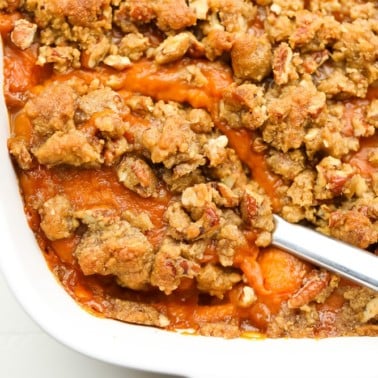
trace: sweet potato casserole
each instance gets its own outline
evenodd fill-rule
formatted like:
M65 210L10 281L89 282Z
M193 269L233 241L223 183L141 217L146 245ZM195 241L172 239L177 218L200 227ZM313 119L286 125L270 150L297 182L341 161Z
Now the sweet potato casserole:
M0 28L4 43L5 97L10 114L11 128L8 148L15 165L28 221L50 267L70 295L91 313L132 323L223 337L323 337L353 335L378 336L378 294L301 260L271 245L274 228L273 213L374 253L378 253L378 6L376 1L347 0L154 0L1 0Z

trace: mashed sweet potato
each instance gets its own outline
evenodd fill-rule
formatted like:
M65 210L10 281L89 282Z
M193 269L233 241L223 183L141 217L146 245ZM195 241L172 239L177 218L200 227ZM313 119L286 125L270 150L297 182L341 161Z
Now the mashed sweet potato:
M252 335L272 337L323 337L353 335L378 335L377 294L307 263L271 245L274 212L294 223L301 222L326 234L376 253L378 238L378 63L378 9L375 1L343 0L328 1L234 0L89 0L81 1L0 1L0 31L4 40L5 94L12 124L7 146L15 165L29 223L51 269L70 295L88 311L100 316L173 330L190 329L199 334L229 338Z

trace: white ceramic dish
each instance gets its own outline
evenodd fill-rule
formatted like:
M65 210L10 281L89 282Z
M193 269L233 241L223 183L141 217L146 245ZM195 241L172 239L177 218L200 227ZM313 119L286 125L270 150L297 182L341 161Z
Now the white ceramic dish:
M45 331L64 344L79 352L106 362L128 367L163 373L180 375L190 377L272 377L289 378L302 377L378 378L376 360L378 349L378 338L333 338L321 340L253 340L237 339L233 340L176 334L147 327L130 325L115 321L94 317L77 305L58 283L48 268L43 257L27 224L15 174L7 152L8 123L4 103L0 102L0 266L9 285L15 296L26 311Z

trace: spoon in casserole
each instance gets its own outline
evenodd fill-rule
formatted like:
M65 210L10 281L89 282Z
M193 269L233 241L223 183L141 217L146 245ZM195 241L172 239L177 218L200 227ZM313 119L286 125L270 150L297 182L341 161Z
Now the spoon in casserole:
M371 253L327 236L303 226L289 223L278 216L274 214L275 226L275 230L273 236L272 244L316 265L323 267L355 282L372 289L378 292L378 257Z

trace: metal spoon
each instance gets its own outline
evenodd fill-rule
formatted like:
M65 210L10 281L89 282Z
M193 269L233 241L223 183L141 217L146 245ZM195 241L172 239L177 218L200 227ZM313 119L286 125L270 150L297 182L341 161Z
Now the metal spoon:
M276 227L273 236L272 244L300 257L316 265L318 265L374 290L378 292L378 257L373 254L322 234L300 225L289 223L278 216L274 214L274 218Z

